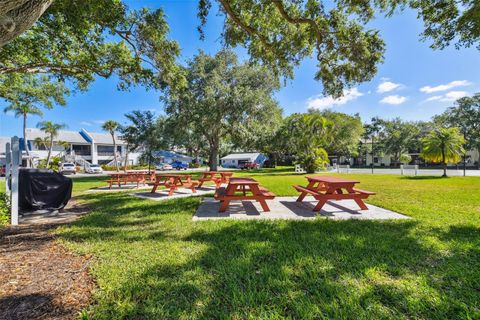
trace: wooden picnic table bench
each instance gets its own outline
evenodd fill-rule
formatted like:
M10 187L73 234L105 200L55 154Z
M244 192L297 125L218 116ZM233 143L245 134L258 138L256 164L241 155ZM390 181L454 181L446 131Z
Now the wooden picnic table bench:
M259 186L259 183L255 180L251 178L230 178L229 182L227 187L223 187L217 188L215 195L215 199L221 202L219 212L224 212L228 208L230 201L239 200L256 200L261 204L262 208L265 212L269 212L270 210L265 200L270 200L275 198L275 194L274 194L265 188Z
M307 186L305 187L298 185L293 186L297 191L301 193L296 202L301 202L310 193L318 202L312 211L320 211L327 201L332 200L341 200L350 199L355 201L362 210L368 210L368 208L363 201L371 195L375 195L375 192L368 191L354 188L355 184L360 183L357 181L348 180L335 177L321 176L306 176L309 182Z
M228 183L233 174L233 172L220 171L207 171L202 173L202 177L198 179L199 183L199 187L200 187L206 182L211 181L215 183L216 187L217 188L218 188L223 184Z
M196 193L196 187L198 186L198 182L191 179L191 175L186 175L164 174L157 174L155 180L156 181L147 184L153 186L151 193L155 193L159 186L163 186L169 190L168 196L172 196L175 191L180 187L188 188L192 190L192 193Z

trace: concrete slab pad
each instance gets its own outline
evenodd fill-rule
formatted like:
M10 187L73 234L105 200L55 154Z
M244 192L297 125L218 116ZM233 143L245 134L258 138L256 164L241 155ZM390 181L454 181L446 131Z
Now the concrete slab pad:
M312 211L317 202L315 199L307 197L303 202L296 202L297 197L277 197L273 200L267 200L271 212L264 212L258 202L254 201L232 201L227 211L222 213L218 212L221 203L211 198L205 198L198 208L192 220L196 221L216 219L237 219L241 220L258 219L278 219L295 220L314 219L318 217L323 217L328 219L343 220L349 219L370 220L405 219L410 217L372 205L367 204L368 210L359 210L358 206L353 200L329 201L318 214Z
M168 196L168 190L164 189L159 189L154 193L149 192L151 191L145 192L141 192L133 193L130 195L142 198L157 201L187 197L196 196L200 196L215 193L215 186L203 186L200 188L196 188L196 193L192 193L191 189L183 188L179 188L172 196Z

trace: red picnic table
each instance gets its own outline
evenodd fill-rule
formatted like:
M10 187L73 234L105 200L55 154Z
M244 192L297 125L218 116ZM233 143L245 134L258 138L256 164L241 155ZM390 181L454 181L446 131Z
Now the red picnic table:
M168 196L170 196L180 187L190 188L193 193L197 193L195 188L198 184L197 180L196 182L191 180L191 175L186 175L164 174L157 174L154 182L148 184L153 186L151 193L155 193L158 187L163 186L170 190L169 191Z
M222 185L220 184L228 183L233 174L233 172L220 171L207 171L202 173L202 177L198 179L199 183L199 184L198 188L202 186L204 182L211 181L215 183L217 188L218 188Z
M155 172L137 171L139 172L129 172L115 173L108 175L111 177L105 182L109 183L109 188L112 189L112 184L118 184L119 188L123 184L136 183L138 188L139 184L144 184L149 182L154 181Z
M293 187L301 193L296 202L301 202L307 194L311 194L318 202L312 211L320 211L324 205L329 200L341 200L350 199L356 202L362 210L368 210L368 208L363 201L363 199L367 199L370 195L374 195L376 193L355 188L354 189L355 184L359 183L358 181L348 180L340 178L327 176L306 176L309 182L307 186L305 187L297 185Z
M265 200L275 198L275 194L272 193L265 188L259 186L259 183L255 180L251 178L230 178L227 188L219 188L216 190L215 197L216 200L220 200L221 204L219 212L224 212L228 208L230 201L235 200L254 200L258 201L261 205L263 210L266 212L270 211L270 210Z

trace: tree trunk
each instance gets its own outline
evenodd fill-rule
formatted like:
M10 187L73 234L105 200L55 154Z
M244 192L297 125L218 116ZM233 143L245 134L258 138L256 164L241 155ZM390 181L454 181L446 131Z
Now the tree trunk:
M119 173L119 167L117 157L117 149L116 142L115 138L114 133L111 133L113 142L114 150L114 160L117 173L118 171Z
M46 169L49 169L50 159L51 159L51 155L53 148L53 139L54 139L53 135L51 135L50 140L50 144L48 154L47 156Z
M33 161L30 155L30 153L28 149L27 137L26 134L27 125L26 123L27 119L27 115L28 114L24 113L23 118L23 131L24 149L25 149L30 167L33 167Z
M371 172L373 175L374 171L374 136L372 136L372 144L371 142L372 146L372 150L371 155L372 153L371 166Z
M479 159L477 163L477 169L479 169L480 171L480 147L478 147L477 150L479 157Z
M443 172L443 177L447 177L447 164L445 158L445 151L443 147L442 149L442 159L444 174Z
M32 26L53 2L53 0L8 0L4 1L0 1L0 48L10 41L17 37Z
M215 142L210 145L209 158L209 165L210 171L217 171L218 167L217 166L218 148L218 143Z
M124 171L127 172L128 163L129 147L127 144L126 149L125 156L124 167Z

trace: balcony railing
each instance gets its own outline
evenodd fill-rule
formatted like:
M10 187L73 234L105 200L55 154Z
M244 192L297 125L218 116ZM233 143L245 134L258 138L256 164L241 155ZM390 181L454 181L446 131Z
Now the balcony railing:
M97 152L97 155L100 156L112 156L112 157L114 156L114 152L113 151L111 152Z

